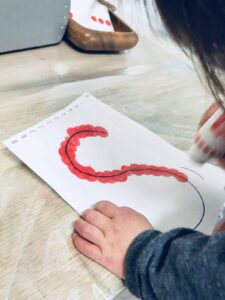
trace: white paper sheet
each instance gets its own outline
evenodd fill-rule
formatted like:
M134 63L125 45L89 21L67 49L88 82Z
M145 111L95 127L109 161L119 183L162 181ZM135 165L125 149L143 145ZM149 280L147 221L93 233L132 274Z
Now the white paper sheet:
M101 4L96 0L71 0L71 6L70 13L72 18L81 25L85 27L93 30L109 32L113 32L114 30L107 7Z
M28 129L8 139L4 143L12 152L44 180L67 202L80 213L100 200L109 200L121 206L129 206L144 214L151 222L155 228L165 231L179 226L194 228L206 233L210 233L216 220L225 198L224 185L224 172L218 168L208 164L203 167L192 162L186 154L172 146L136 122L124 116L98 100L90 94L86 93L62 110ZM78 133L79 129L85 131L83 125L98 126L108 131L108 136L93 136L76 138L80 135L87 133ZM140 168L146 169L148 167L151 173L153 167L160 172L159 167L164 167L171 176L167 177L163 175L158 176L141 174ZM123 182L118 182L117 172L121 172L127 176ZM114 176L115 183L102 183L103 177L109 180ZM173 175L174 169L182 174L177 180ZM65 143L62 144L67 136L67 153ZM68 128L72 128L69 137L67 132ZM78 166L73 164L78 164L80 171L74 169ZM62 154L66 157L62 162ZM58 152L61 147L61 156ZM188 179L182 183L183 178ZM90 167L87 172L86 166Z

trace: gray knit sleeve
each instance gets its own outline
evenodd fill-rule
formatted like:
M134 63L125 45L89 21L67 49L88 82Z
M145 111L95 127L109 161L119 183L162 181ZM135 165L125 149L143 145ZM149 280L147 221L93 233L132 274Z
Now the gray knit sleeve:
M212 236L208 236L194 230L184 228L178 228L165 233L154 230L145 231L134 240L128 251L125 263L125 282L128 288L133 294L142 299L184 300L225 299L225 232L219 233Z

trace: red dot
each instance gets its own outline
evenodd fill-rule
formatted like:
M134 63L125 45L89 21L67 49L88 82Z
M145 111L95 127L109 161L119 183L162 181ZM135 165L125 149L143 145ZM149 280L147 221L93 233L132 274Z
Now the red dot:
M91 16L91 19L96 22L97 20L98 19L94 16Z
M111 26L112 26L111 22L108 20L105 21L106 25Z
M72 12L69 12L68 16L69 18L73 18L73 16Z
M98 19L99 23L104 24L104 20L100 18Z

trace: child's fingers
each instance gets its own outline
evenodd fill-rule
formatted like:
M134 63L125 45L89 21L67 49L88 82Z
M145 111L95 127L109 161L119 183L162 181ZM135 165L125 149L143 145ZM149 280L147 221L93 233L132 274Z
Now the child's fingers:
M104 237L103 233L99 229L82 219L79 219L75 221L74 226L75 231L82 237L87 240L97 245L101 246L103 241Z
M214 114L219 107L219 104L216 102L212 104L206 111L203 115L199 123L199 128L203 126L208 119Z
M76 232L72 237L74 246L83 254L97 262L101 262L102 255L100 247L86 240L78 234Z
M104 233L110 227L111 219L110 219L105 215L104 215L98 211L93 209L87 209L83 214L83 216L82 216L84 220L96 227Z
M101 213L109 218L114 218L118 212L119 207L111 202L107 201L101 201L95 204L94 209Z

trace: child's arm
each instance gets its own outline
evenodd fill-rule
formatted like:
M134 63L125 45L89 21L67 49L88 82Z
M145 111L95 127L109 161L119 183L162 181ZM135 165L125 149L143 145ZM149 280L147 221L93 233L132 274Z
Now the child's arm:
M163 233L153 229L151 225L145 217L132 209L125 207L120 207L108 201L101 201L96 204L94 208L88 210L84 213L82 218L75 221L75 232L73 239L74 244L79 251L102 265L120 277L125 279L127 285L131 292L143 299L181 300L208 299L224 300L225 290L225 232L216 234L211 237L190 229L182 228L176 229Z
M187 299L224 299L225 295L225 232L210 236L205 235L196 231L184 228L180 228L164 233L154 230L150 230L143 233L137 237L129 248L125 264L125 280L127 285L131 292L142 299L160 299L164 300Z

